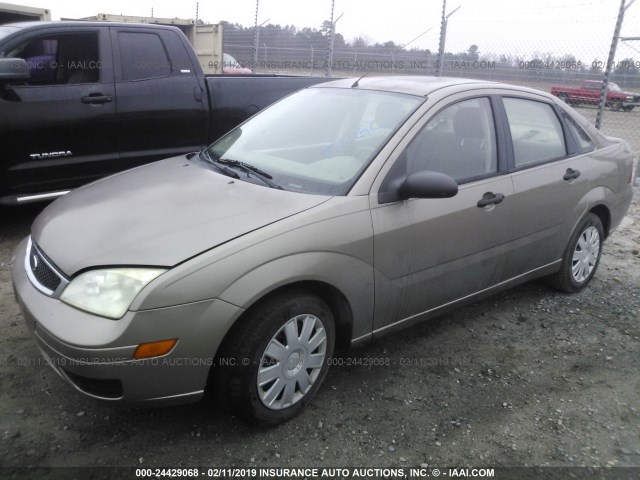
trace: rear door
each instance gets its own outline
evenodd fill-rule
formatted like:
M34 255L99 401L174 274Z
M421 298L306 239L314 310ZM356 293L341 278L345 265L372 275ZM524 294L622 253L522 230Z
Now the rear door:
M208 124L207 97L198 77L199 66L192 64L184 43L178 33L170 29L156 28L152 29L111 27L115 62L116 88L118 119L117 143L122 157L130 166L178 154L202 149L207 141Z
M560 112L549 99L539 96L506 96L502 98L508 127L507 131L512 147L509 160L514 189L513 204L517 215L512 226L516 241L508 265L510 276L517 276L548 265L560 260L574 226L586 211L587 205L586 195L589 188L588 176L586 172L588 159L579 149Z
M111 48L107 27L75 27L71 29L54 28L37 30L23 35L8 43L4 50L5 57L25 58L31 74L30 81L7 85L0 93L0 144L3 150L2 159L3 172L0 176L0 197L5 197L5 203L19 197L23 201L35 193L53 193L75 187L108 173L113 162L118 156L115 140L115 110L113 72L111 65Z

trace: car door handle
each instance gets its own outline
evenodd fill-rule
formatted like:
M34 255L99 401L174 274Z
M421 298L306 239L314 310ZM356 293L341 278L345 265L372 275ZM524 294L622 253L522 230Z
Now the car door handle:
M99 93L95 93L87 96L80 97L83 104L101 104L108 103L112 102L112 95L104 95Z
M499 204L504 200L505 196L501 193L488 192L483 195L482 199L478 201L477 206L481 208L494 204Z
M579 170L575 170L569 167L566 171L565 175L563 176L563 180L568 181L576 179L582 174Z

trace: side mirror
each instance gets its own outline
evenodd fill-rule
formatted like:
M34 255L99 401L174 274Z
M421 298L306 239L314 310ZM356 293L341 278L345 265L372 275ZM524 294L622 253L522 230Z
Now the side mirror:
M0 58L0 83L4 83L12 81L21 81L30 79L30 72L26 62L24 59L16 58Z
M398 194L399 200L404 200L412 198L428 198L433 199L454 197L458 192L458 184L453 178L443 173L431 171L418 171L406 177L402 183L398 186Z

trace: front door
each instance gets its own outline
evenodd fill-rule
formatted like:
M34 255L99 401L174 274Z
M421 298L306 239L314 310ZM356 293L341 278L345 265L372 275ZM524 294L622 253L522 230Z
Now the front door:
M374 236L374 259L376 270L376 312L374 330L379 330L486 289L504 280L507 244L511 238L512 184L503 161L503 152L498 153L498 138L493 113L495 100L486 95L446 104L428 120L414 129L418 131L398 156L379 189L381 193L398 178L420 170L445 172L459 182L459 192L455 197L446 199L412 199L407 201L384 203L384 195L371 195Z
M41 30L18 38L5 49L5 56L25 59L31 74L30 81L6 85L0 91L0 143L3 149L2 173L0 177L0 197L22 198L31 193L57 191L75 187L101 176L109 171L108 166L118 155L115 143L115 106L113 74L109 61L111 51L107 28L92 27L87 29L77 28L71 33L60 33L59 29Z

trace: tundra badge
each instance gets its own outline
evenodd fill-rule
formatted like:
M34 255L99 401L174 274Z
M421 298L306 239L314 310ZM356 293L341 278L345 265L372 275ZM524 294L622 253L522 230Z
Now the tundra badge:
M31 159L48 159L53 158L68 157L73 155L71 151L67 150L68 151L63 151L44 153L37 153L31 154L29 155Z

